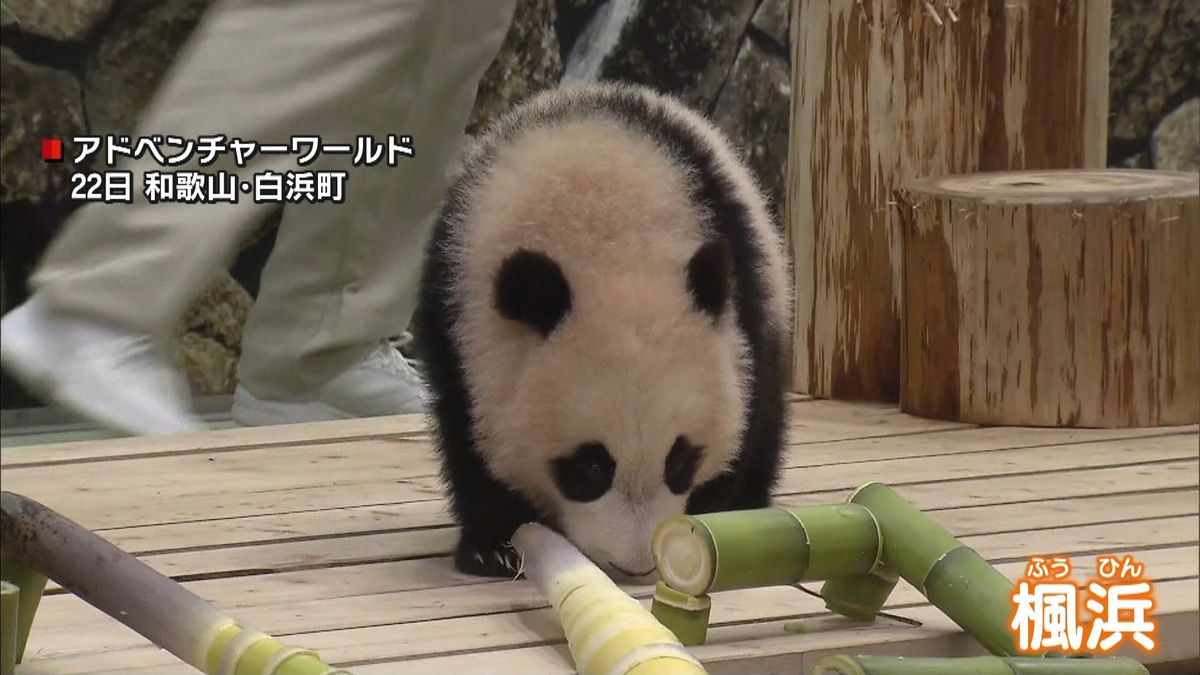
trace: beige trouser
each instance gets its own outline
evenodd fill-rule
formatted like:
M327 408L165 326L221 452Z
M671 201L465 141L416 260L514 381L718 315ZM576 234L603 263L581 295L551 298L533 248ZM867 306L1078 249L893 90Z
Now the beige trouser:
M195 294L233 260L242 239L278 204L255 204L251 194L241 194L237 204L147 203L140 190L143 171L235 171L240 182L262 172L348 170L344 204L287 203L274 249L264 269L259 294L245 328L239 379L256 397L299 398L376 347L380 339L403 331L412 315L426 239L456 159L480 78L496 55L509 27L516 0L218 0L210 9L140 119L134 139L157 134L191 139L219 134L261 144L290 142L291 137L319 135L324 143L356 143L357 136L368 135L385 145L389 134L411 136L415 156L356 169L349 155L323 155L315 164L299 168L294 154L257 154L239 168L230 152L212 165L164 167L150 157L117 166L134 174L133 205L88 204L70 219L32 277L31 285L49 305L165 337Z

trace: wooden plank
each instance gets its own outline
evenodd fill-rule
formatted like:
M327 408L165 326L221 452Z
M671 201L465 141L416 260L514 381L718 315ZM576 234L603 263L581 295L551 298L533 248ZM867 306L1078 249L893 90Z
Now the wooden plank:
M427 621L490 615L535 609L546 606L545 600L532 585L524 583L494 582L446 588L424 589L382 594L363 595L334 599L310 599L253 606L229 610L245 623L280 636L391 624L414 624ZM37 640L48 657L137 646L145 641L114 621L73 597L47 598L45 626L54 626ZM772 620L798 613L795 605L798 592L785 588L774 588L725 593L715 596L713 622L726 623ZM1200 562L1190 546L1147 550L1136 554L1156 583L1196 577L1200 570ZM1094 556L1073 557L1074 579L1081 582L1094 574ZM924 602L913 589L902 585L891 605L898 606ZM1013 579L1023 570L1024 561L997 564L999 571ZM643 600L653 594L650 586L626 586L628 592ZM820 584L810 584L815 591Z
M184 576L251 573L257 571L276 571L386 559L397 560L443 553L451 550L457 534L452 528L363 533L340 538L335 548L321 538L304 538L293 541L259 543L229 548L209 548L142 556L145 562L167 575ZM935 485L940 498L952 496L972 497L981 482L996 491L996 476L976 476L966 479L979 464L969 456L952 456L939 461L933 469L918 460L900 460L804 469L789 472L781 488L785 492L801 483L834 487L846 491L877 476L887 476L889 484L903 487L902 494L911 499L910 488ZM1065 466L1069 480L1081 471L1070 467L1075 463L1113 461L1108 453L1124 453L1123 447L1119 444L1089 453L1086 461L1038 449L1010 451L1017 459L1003 463L1001 470L1023 477L1030 472L1019 469L1023 462L1044 467ZM1139 471L1156 469L1160 472L1183 465L1196 465L1194 460L1156 462L1139 467ZM1182 437L1176 437L1179 448L1163 447L1164 456L1186 456L1194 454ZM823 490L824 502L843 501L847 495L834 496ZM970 485L967 491L957 491L950 487L963 481ZM804 501L780 496L781 503L796 503ZM1043 491L1035 495L1041 499L1057 496ZM927 508L926 503L916 499L919 508ZM1056 481L1042 487L1051 488L1061 481ZM1141 489L1159 486L1148 484Z
M481 584L480 578L453 573L448 558L432 557L399 567L394 563L373 563L353 568L357 582L331 586L319 584L316 580L302 585L286 578L287 573L256 574L257 584L247 579L213 579L185 584L195 592L220 606L228 608L295 602L311 599L325 600L356 595L372 596L433 587L443 591L449 586ZM1200 492L1193 490L1188 493L1158 495L1147 503L1145 495L1105 495L1060 505L1053 502L1044 503L1038 508L1023 504L992 507L973 507L934 512L938 521L956 535L964 538L1011 532L1031 533L1035 530L1097 524L1087 514L1098 511L1111 512L1114 517L1109 522L1144 522L1149 520L1196 514ZM425 581L420 587L413 584L414 577ZM386 564L388 573L380 573L377 568ZM342 570L333 570L326 577L342 574ZM451 549L447 546L440 556L448 556Z
M129 523L104 527L94 519L84 523L128 550L141 552L187 546L201 540L211 545L261 540L272 534L291 537L366 531L359 523L365 518L376 528L394 529L427 524L445 524L450 521L444 504L429 499L428 489L433 488L428 476L421 476L425 483L422 501L312 509L291 513L258 514L241 517L223 517L144 525ZM805 448L803 452L793 452L786 463L789 468L836 465L877 460L992 451L1007 443L1033 443L1037 438L1003 433L997 429L973 429L946 433L920 434L892 440L841 441ZM64 512L72 512L70 505L39 492L38 497ZM1087 432L1071 435L1072 443L1082 443L1104 436ZM115 509L103 512L109 519L122 517ZM58 485L52 474L45 479L47 484ZM1055 448L1033 444L1051 453ZM299 457L304 458L304 448L297 448ZM162 517L165 512L155 511L155 516ZM401 462L393 461L392 466L403 466ZM89 492L96 487L89 482ZM371 451L362 453L375 457ZM376 446L367 444L368 451Z
M907 639L957 639L963 647L974 647L974 642L932 607L920 602L917 593L904 583L896 589L897 602L889 604L888 610L923 623L918 627L882 619L873 625L854 625L835 617L814 621L825 614L818 599L796 592L783 599L779 588L734 592L742 597L738 603L714 601L712 626L707 644L693 648L693 653L707 664L730 666L735 663L758 672L776 657L786 657L794 668L797 655L825 654L830 649L854 648L858 653L869 645L885 645L891 650L901 649L890 629L903 631ZM490 657L493 668L502 659L506 670L515 664L509 658L511 648L537 646L558 653L561 667L570 668L570 658L562 642L562 629L552 611L543 607L507 613L411 623L392 623L352 629L302 633L285 636L288 642L316 650L331 663L359 671L363 664L416 664L415 657L455 656L445 664L456 674L469 666L471 654ZM1186 642L1195 636L1178 630L1195 616L1195 600L1200 581L1192 578L1157 584L1158 610L1154 613L1160 624L1162 647L1157 655L1139 655L1142 661L1169 660L1194 648ZM93 673L119 667L129 670L171 662L171 655L144 646L42 660L39 672ZM799 617L807 620L808 632L801 635L783 633L781 623ZM939 643L937 653L960 653ZM893 654L914 655L903 651L884 651Z
M332 598L309 595L282 602L266 594L267 605L239 602L235 612L239 618L277 635L375 625L381 622L415 622L477 614L492 614L539 606L542 601L531 586L521 591L522 585L496 581L481 584L477 578L461 577L468 582L457 588L439 587L390 593L358 589L361 594L346 598ZM1049 528L1044 530L961 536L962 541L990 560L1006 562L1026 559L1028 555L1057 553L1074 555L1123 552L1152 547L1178 549L1180 544L1195 544L1200 517L1194 512L1184 516L1155 518L1098 525L1092 524ZM48 627L38 642L53 654L113 646L122 633L138 638L118 626L84 628L69 618L70 607L80 601L68 596L46 597L39 616L49 616ZM1199 559L1193 550L1184 549L1158 555L1171 556L1168 560L1188 566L1184 571L1189 577L1195 574ZM422 561L436 574L451 568L449 558ZM651 586L625 586L629 591L645 598L651 592ZM206 598L229 611L235 610L209 594ZM1152 576L1160 574L1155 566L1147 571ZM88 635L85 641L71 635ZM336 575L338 570L321 570Z
M271 448L243 446L217 452L150 453L137 460L95 457L76 466L4 468L5 486L25 475L41 489L69 496L88 519L108 523L102 534L152 564L188 579L186 586L255 627L354 664L354 672L406 672L415 664L469 673L470 663L524 672L522 657L571 669L557 624L537 618L546 614L542 598L527 584L458 575L448 556L456 536L431 467L427 442L368 437L328 442L313 438ZM792 445L782 503L830 503L844 500L861 479L882 478L1012 575L1030 552L1105 553L1118 546L1136 550L1160 579L1194 580L1200 575L1196 537L1200 508L1200 466L1195 453L1198 426L1164 430L1041 430L944 426L900 414L887 406L856 406L812 400L793 404ZM30 649L41 656L21 672L194 672L73 596L51 594L44 599ZM780 640L778 621L806 611L819 622L820 605L805 611L806 595L760 589L729 595L713 633L731 650L728 661L713 660L718 668L760 671L757 664L799 663L794 640L777 654L768 650ZM826 640L937 650L955 649L957 628L940 637L908 631L900 642L881 641L883 626L873 626L868 637L843 629L821 633ZM100 479L81 492L61 480L69 471L86 465ZM1190 609L1167 620L1196 628L1195 600ZM276 468L265 480L255 478L256 459ZM103 477L101 469L130 468L123 480ZM644 600L650 587L627 587ZM893 597L907 612L925 610Z
M934 480L954 480L1090 468L1138 463L1148 465L1197 456L1194 439L1186 434L1155 438L1153 446L1142 447L1129 440L1096 442L1081 446L1053 446L946 455L932 462L923 457L830 465L822 465L785 469L777 488L780 493L796 492L810 486L852 489L870 480L883 480L893 485Z
M438 478L432 475L412 478L386 478L382 480L345 479L318 485L275 490L253 490L210 495L202 494L165 498L169 491L143 495L124 492L104 496L104 509L95 509L96 498L63 490L52 500L32 491L23 491L10 484L5 486L27 495L92 529L98 529L237 518L273 514L434 500L442 502L443 491ZM155 508L147 509L146 504L154 504Z
M197 452L208 453L266 447L284 447L296 444L324 443L364 439L389 439L408 442L430 442L430 432L421 415L400 415L328 422L302 423L264 427L240 427L186 434L108 439L94 441L16 446L0 448L0 469L15 469L20 467L69 464L118 459L149 457ZM812 396L787 392L784 400L790 405L816 401Z
M1137 480L1132 484L1129 467L1088 470L1070 469L1045 475L1033 482L1025 475L1002 477L982 477L944 482L936 473L929 479L906 482L889 480L890 484L900 486L901 494L922 509L948 508L1003 503L1016 503L1106 492L1160 489L1195 488L1200 467L1195 459L1146 465L1137 469ZM455 537L452 529L414 534L407 532L372 533L340 541L334 554L323 540L306 540L280 545L267 543L229 549L205 550L142 556L145 562L165 574L188 577L252 573L258 568L238 561L267 561L274 572L320 566L320 560L367 561L366 551L393 551L382 558L396 560L419 554L436 554L438 540L448 553ZM779 496L781 504L844 502L848 488L861 481L846 480L847 485L839 489ZM265 546L277 554L288 553L287 557L273 559L260 552Z
M221 546L365 534L425 527L451 526L453 522L445 502L437 500L275 514L242 518L209 520L168 524L102 529L98 533L124 550L138 555L186 549L211 548ZM1040 504L1014 506L1005 517L1006 523L1023 514L1042 508L1075 509L1098 500L1108 501L1109 495L1076 501L1057 500ZM1123 508L1144 506L1145 497L1115 495L1112 499ZM1156 508L1159 502L1149 502L1148 508ZM1082 513L1078 517L1087 518L1090 514ZM1105 507L1101 513L1113 508Z
M439 499L398 503L313 510L242 517L99 529L97 533L128 552L140 554L247 544L353 535L410 529L449 526L453 524L446 501Z
M915 615L924 620L924 626L918 629L891 622L877 624L859 630L847 629L825 632L817 636L800 636L776 632L775 636L731 643L732 654L717 653L712 646L704 646L708 657L706 668L711 674L752 672L758 675L796 675L806 673L819 658L838 653L868 653L885 655L924 656L966 656L980 654L979 647L955 627L938 623L939 613L925 608ZM452 672L457 674L494 673L499 662L506 671L552 675L567 675L574 672L567 649L555 645L516 648L485 652L470 652L456 655L358 665L352 668L356 675L404 675L410 673ZM1195 614L1181 612L1164 616L1159 629L1171 644L1150 660L1138 653L1122 654L1132 658L1155 663L1169 662L1176 654L1189 653L1188 639L1199 631ZM1186 595L1191 589L1180 585L1179 592Z
M31 467L154 458L195 453L206 455L245 451L263 448L279 449L289 447L376 439L429 442L429 434L420 415L404 415L341 421L240 428L185 434L7 448L0 452L0 469L6 470ZM969 425L924 419L902 413L894 406L869 404L852 406L804 397L789 405L791 427L803 427L810 441L857 437L859 431L870 428L872 435L897 434L936 429L969 428Z
M397 643L407 642L401 655L452 653L523 644L560 643L562 631L552 613L547 608L492 616L424 622L420 624L377 626L368 628L296 635L291 638L318 650L332 662L345 663L397 659ZM795 617L798 605L806 608L805 613L820 613L820 601L792 593L791 603L780 599L780 593L765 589L748 602L735 605L714 604L714 614L720 609L729 612L724 618L718 617L710 631L712 642L693 651L701 659L719 661L726 655L746 657L748 651L738 638L771 634L770 626L736 624L750 620L745 608L751 604L761 610L765 602L773 611L772 623ZM1164 583L1160 589L1161 596L1198 586L1195 580ZM1194 605L1188 600L1163 602L1162 614L1170 614L1177 606L1187 611ZM929 622L940 615L935 612L924 613L905 608L904 615ZM870 642L866 627L858 628L855 643ZM804 640L782 647L790 655L804 647ZM905 626L909 631L923 630Z
M233 451L261 447L285 447L292 444L312 443L316 439L328 442L345 441L362 438L396 437L401 438L423 438L428 432L423 416L418 414L356 419L201 431L178 434L134 437L7 448L0 452L0 465L3 469L51 464L73 464L93 461L157 456L195 452Z
M337 487L339 482L391 474L400 479L415 478L419 487L415 500L441 495L435 488L437 470L429 444L404 444L394 439L364 438L338 443L315 442L310 437L305 444L261 446L241 445L212 452L193 451L128 458L121 456L74 465L67 481L60 465L20 460L4 466L4 476L12 488L69 515L78 508L80 524L96 529L145 523L122 521L125 509L141 512L147 500L158 500L165 490L173 496L172 508L188 512L182 519L204 518L192 498L199 495L203 504L226 505L219 495L231 495L239 501L257 495L269 502L274 500L271 490ZM885 406L844 407L828 402L816 402L798 407L815 406L815 419L804 423L804 441L834 440L907 431L966 427L912 418ZM92 509L94 491L110 491L103 512ZM384 499L354 504L395 502L399 499ZM303 466L319 466L321 471L304 471ZM180 475L190 476L184 485L177 479Z
M253 488L261 491L317 486L340 481L355 480L380 472L399 477L427 476L437 474L428 445L375 438L350 441L263 448L244 448L234 452L188 453L132 459L110 460L69 465L30 466L4 470L4 478L26 493L45 495L47 499L56 494L73 495L80 499L95 499L94 493L112 493L116 495L143 496L167 491L174 497L224 494Z
M370 439L353 442L279 449L252 448L240 452L209 456L198 454L117 461L73 467L73 479L64 481L59 467L30 467L5 475L11 488L38 500L93 529L278 513L293 509L284 505L299 502L302 509L346 507L441 498L443 492L430 462L430 450L421 444L399 445L391 441ZM786 464L799 467L891 457L912 457L996 450L1011 444L1034 444L1046 451L1028 450L1027 455L1055 454L1054 448L1036 445L1036 435L997 429L965 429L957 431L917 434L882 440L831 441L828 445L794 448L786 458ZM1061 435L1068 443L1095 442L1108 437L1111 444L1133 443L1133 439L1144 439L1144 444L1174 447L1191 441L1188 433L1126 432L1081 432ZM166 490L173 498L153 511L143 509L147 501L159 501ZM106 491L104 510L93 509L94 492ZM1085 457L1113 446L1092 446L1078 453ZM965 459L955 466L971 467L973 460ZM380 486L383 481L396 484L393 491ZM187 485L180 486L179 475L189 475ZM326 494L350 484L355 489ZM359 493L365 501L344 501ZM1067 455L1058 454L1055 461L1068 461ZM838 433L839 422L826 433ZM864 434L870 431L850 430L846 433Z
M452 593L453 586L476 586L483 583L479 578L454 573L448 558L432 558L401 563L373 563L354 567L352 576L344 570L324 570L320 568L298 572L255 575L250 578L220 578L184 583L193 591L217 605L228 609L318 601L357 596L368 598L403 592L433 590L437 593ZM1188 495L1156 495L1151 504L1136 504L1145 500L1145 495L1097 496L1072 509L1061 509L1048 502L1044 510L1020 505L969 508L935 512L937 520L958 536L966 538L1017 530L1025 522L1034 521L1040 529L1092 524L1086 517L1089 510L1108 510L1120 515L1125 521L1142 521L1154 518L1197 514L1196 503L1200 493L1194 490ZM52 606L64 596L49 596L46 601ZM54 620L64 626L72 624L63 616ZM449 608L461 609L457 603L449 603Z
M1185 427L1132 429L1042 430L1030 428L994 427L973 427L843 440L809 441L793 439L785 456L784 467L794 467L835 464L882 459L897 459L905 457L927 457L985 451L1089 444L1098 442L1126 440L1137 446L1152 446L1158 439L1173 436L1191 437L1194 443L1200 431L1198 427Z
M1140 466L1134 471L1127 467L1109 467L1081 470L1069 469L1038 474L1036 478L1025 475L971 478L951 482L933 481L917 481L900 484L889 481L890 485L898 488L905 498L924 510L934 503L946 503L941 497L951 497L950 506L960 506L1031 502L1052 498L1064 498L1116 491L1125 492L1167 490L1196 487L1200 465L1199 460L1185 460ZM839 488L777 494L778 502L786 504L815 504L845 500L845 488Z

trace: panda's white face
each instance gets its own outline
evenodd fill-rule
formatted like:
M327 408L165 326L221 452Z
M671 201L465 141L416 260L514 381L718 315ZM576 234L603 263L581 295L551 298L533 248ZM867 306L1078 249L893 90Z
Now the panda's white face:
M529 133L500 152L487 179L478 186L459 241L461 318L456 327L477 427L477 445L492 472L550 516L580 549L611 572L634 575L652 570L650 536L663 518L683 512L692 489L720 474L738 450L745 417L747 350L736 324L729 243L706 235L706 213L689 200L689 175L653 142L614 123L592 120Z
M692 490L723 472L739 446L744 404L740 385L743 369L737 333L683 308L674 321L661 321L658 333L637 331L628 324L607 326L563 323L561 340L548 339L515 386L502 433L512 454L504 466L512 483L523 487L585 554L612 572L635 578L653 571L650 541L655 528L667 517L683 513Z

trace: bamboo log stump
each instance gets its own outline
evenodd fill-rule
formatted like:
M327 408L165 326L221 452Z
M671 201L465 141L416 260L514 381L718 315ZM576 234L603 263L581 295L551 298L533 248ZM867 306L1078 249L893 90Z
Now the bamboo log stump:
M788 164L787 227L794 260L795 312L790 389L823 398L897 401L900 375L900 237L891 201L894 190L913 177L984 171L1105 168L1111 0L793 0L793 87Z
M1130 169L985 173L915 180L896 193L903 234L903 276L901 410L925 417L985 424L1085 427L1120 427L1194 424L1200 420L1200 175Z

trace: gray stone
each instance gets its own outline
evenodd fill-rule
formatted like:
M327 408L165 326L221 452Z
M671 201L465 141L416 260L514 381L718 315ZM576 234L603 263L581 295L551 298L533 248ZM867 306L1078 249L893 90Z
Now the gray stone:
M92 134L133 134L140 111L151 98L163 76L171 66L180 48L187 39L212 0L129 0L119 5L108 28L85 66L84 87L85 103Z
M475 105L468 123L467 133L473 135L490 122L530 96L557 84L563 71L558 39L555 29L556 10L554 0L519 0L512 23L501 49L481 80Z
M4 122L0 130L0 154L4 159L0 171L0 201L7 203L18 201L35 203L48 200L61 201L68 197L70 190L70 177L74 170L68 156L71 148L71 137L84 134L84 118L79 84L71 73L29 63L7 47L0 47L0 115ZM64 140L64 162L48 163L42 160L41 141L54 138Z
M789 0L763 0L752 18L752 25L776 42L779 47L787 47L790 43L790 35L789 22L791 7L794 3Z
M231 394L237 381L237 364L240 357L243 329L252 301L245 289L227 273L223 273L190 303L176 328L179 360L195 395Z
M712 113L713 122L726 133L737 146L772 203L776 216L781 216L784 203L787 168L791 83L788 62L769 54L750 39L744 42Z
M1191 99L1166 116L1158 126L1153 135L1153 156L1154 168L1162 170L1200 172L1200 97Z
M1149 153L1145 152L1140 152L1129 156L1120 160L1116 164L1117 167L1131 169L1148 169L1152 168Z
M1200 93L1200 42L1200 3L1195 0L1113 0L1110 84L1109 163L1117 164L1126 156L1147 150L1152 130L1168 112L1184 100Z
M186 379L191 393L196 396L229 395L236 389L239 355L215 340L193 333L187 333L179 337L178 364Z
M0 25L6 28L14 27L27 34L67 42L84 42L111 8L114 0L5 0L0 15Z
M678 96L691 106L707 111L713 103L737 54L738 45L756 6L755 0L709 0L705 2L674 0L637 1L633 0L609 0L595 14L569 55L564 82L617 79L648 85Z

